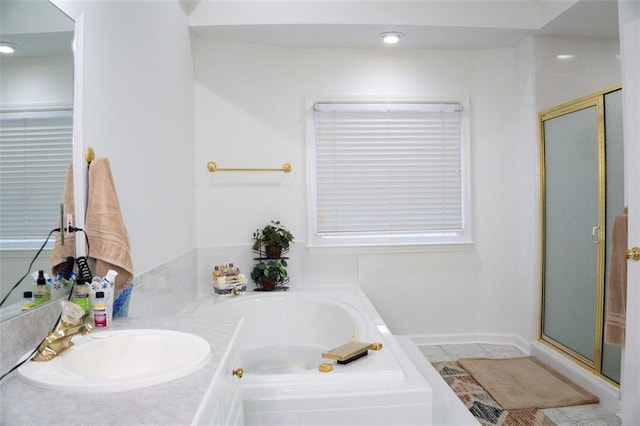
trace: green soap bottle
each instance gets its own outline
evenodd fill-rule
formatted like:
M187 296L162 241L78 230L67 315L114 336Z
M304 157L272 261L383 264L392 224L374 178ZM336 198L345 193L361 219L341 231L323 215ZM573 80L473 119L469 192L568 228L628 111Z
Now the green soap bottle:
M73 289L72 303L73 302L82 307L86 314L90 309L90 287L82 277L78 277Z
M44 271L40 270L38 273L38 278L37 278L33 293L33 304L36 306L42 305L50 300L50 291L49 287L46 282L44 275Z

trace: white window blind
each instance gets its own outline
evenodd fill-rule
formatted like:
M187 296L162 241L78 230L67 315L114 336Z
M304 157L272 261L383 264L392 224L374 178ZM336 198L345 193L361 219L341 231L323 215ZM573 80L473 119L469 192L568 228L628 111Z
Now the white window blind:
M40 111L24 113L0 113L0 239L3 247L12 247L14 243L43 240L52 229L56 227L68 167L72 158L72 111ZM36 247L36 245L19 244L15 247Z
M314 103L315 203L315 232L318 237L365 236L458 236L465 232L465 183L462 135L462 103L412 103L394 104Z

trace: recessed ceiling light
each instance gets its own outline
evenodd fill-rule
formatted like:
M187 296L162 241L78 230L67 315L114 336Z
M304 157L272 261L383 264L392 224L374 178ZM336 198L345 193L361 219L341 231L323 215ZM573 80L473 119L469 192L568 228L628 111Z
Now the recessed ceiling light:
M0 42L0 53L5 54L10 54L15 52L16 48L14 44L6 42Z
M404 37L404 34L399 32L385 32L380 34L384 43L389 44L395 44L399 42L402 37Z
M565 61L573 59L575 56L576 55L568 54L559 54L555 56L557 57L556 58L561 61Z

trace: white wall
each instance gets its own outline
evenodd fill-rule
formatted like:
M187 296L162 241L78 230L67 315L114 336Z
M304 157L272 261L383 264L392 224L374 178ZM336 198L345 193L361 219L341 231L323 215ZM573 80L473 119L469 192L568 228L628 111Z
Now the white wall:
M293 285L321 282L328 285L327 275L332 275L336 283L356 282L363 288L395 333L423 335L517 335L527 341L538 337L538 160L537 111L620 82L617 42L573 39L529 39L513 49L474 50L405 50L291 49L196 38L194 56L196 83L196 222L198 247L208 250L200 268L233 261L249 269L252 263L249 247L252 231L271 219L281 219L299 239L290 262ZM306 188L304 140L304 101L306 96L373 95L469 96L471 105L472 179L475 245L469 250L395 254L326 255L311 254L303 247L306 230ZM288 175L274 177L263 174L237 175L207 172L206 163L213 159L220 166L268 167L291 161L294 171ZM557 53L576 53L575 60L561 63L554 60ZM334 267L344 275L332 274Z
M197 175L196 210L199 247L249 246L252 231L271 219L281 219L299 239L290 261L294 285L319 281L335 267L352 275L337 278L336 283L350 281L361 285L394 332L405 334L471 333L489 330L496 333L514 333L511 319L519 307L514 303L516 251L515 183L516 153L514 144L516 113L513 49L473 51L457 50L354 50L290 49L202 39L195 39L194 57L196 80L196 165ZM308 253L304 248L306 225L305 125L304 106L305 96L377 95L469 96L471 105L472 190L473 194L475 246L465 251L339 256L330 257ZM255 167L276 166L285 161L292 162L294 172L284 176L209 174L205 166L210 159L222 167L241 166Z
M129 2L60 0L61 5L73 19L84 15L83 54L83 86L81 95L83 104L82 143L85 147L93 147L97 156L109 158L124 220L129 232L136 275L162 264L195 247L193 172L193 78L190 42L186 17L176 1L153 2L135 1Z
M518 253L517 278L518 288L516 298L520 306L518 313L512 320L517 325L518 335L530 340L536 340L539 334L540 284L540 226L539 181L538 112L560 104L621 83L619 44L617 40L601 40L572 38L539 37L528 39L516 47L516 68L518 87L518 127L515 142L517 146L517 180ZM557 59L558 54L573 54L573 58L566 60Z
M2 58L0 65L0 109L29 105L64 104L72 105L73 99L73 56L57 56L55 57L28 57Z
M532 158L538 137L519 132L533 127L536 119L526 111L534 77L524 63L539 65L535 48L483 50L299 50L202 39L194 39L195 95L192 105L191 61L186 25L178 6L172 2L137 3L101 2L81 5L86 14L85 102L84 146L93 146L98 155L111 156L122 209L131 234L137 272L145 271L195 246L215 254L210 263L234 261L246 268L251 264L250 241L253 230L271 219L281 219L299 239L290 261L292 276L300 283L360 283L396 334L503 333L534 337L537 280L530 278L537 265L531 249L537 245L536 200ZM306 194L304 139L304 100L307 95L372 95L469 95L472 109L472 176L475 246L467 251L377 255L314 255L304 249ZM222 166L278 166L287 160L295 170L289 174L210 174L205 167L210 159ZM177 217L182 226L161 229ZM580 80L601 87L591 74ZM191 190L193 169L196 177L195 199ZM195 113L195 147L190 119ZM525 223L518 219L521 212L527 213ZM206 257L200 267L205 272L208 267Z
M536 38L535 57L536 102L538 111L546 109L621 83L620 56L620 49L618 40L603 40L549 37ZM567 59L559 59L557 55L574 55Z

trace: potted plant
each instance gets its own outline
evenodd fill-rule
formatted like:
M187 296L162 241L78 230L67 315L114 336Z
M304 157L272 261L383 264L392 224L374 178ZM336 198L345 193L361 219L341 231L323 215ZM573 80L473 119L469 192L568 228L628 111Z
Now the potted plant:
M255 265L251 273L251 277L254 281L257 284L264 290L271 290L284 283L285 279L287 276L287 272L285 268L287 265L285 260L270 260L266 262L260 262Z
M291 232L281 225L280 221L272 221L261 229L257 229L253 234L253 242L252 249L260 253L264 245L266 257L269 259L276 259L280 258L283 250L287 250L293 241L294 237Z

